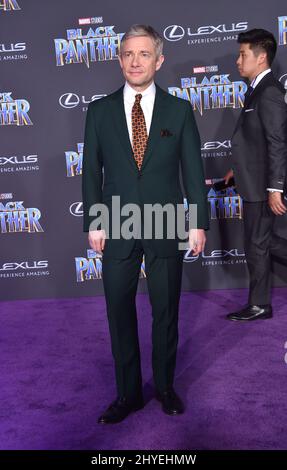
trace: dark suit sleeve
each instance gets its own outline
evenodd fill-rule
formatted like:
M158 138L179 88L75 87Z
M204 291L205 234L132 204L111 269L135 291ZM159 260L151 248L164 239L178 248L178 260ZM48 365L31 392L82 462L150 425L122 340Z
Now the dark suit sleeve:
M287 106L284 100L284 95L277 87L269 87L264 90L259 103L259 115L263 126L268 147L268 187L276 189L283 190L286 179L287 163Z
M89 216L90 207L94 204L102 202L102 185L103 181L102 166L102 161L100 155L99 143L96 130L95 114L95 110L92 102L88 108L86 120L83 157L82 184L83 207L84 217L84 233L89 231L90 224L95 217Z
M201 156L201 146L199 134L191 105L188 103L186 107L186 113L182 135L181 156L181 162L183 182L188 204L197 204L197 228L208 229L209 227L209 220L207 204L207 189L205 182L203 167Z

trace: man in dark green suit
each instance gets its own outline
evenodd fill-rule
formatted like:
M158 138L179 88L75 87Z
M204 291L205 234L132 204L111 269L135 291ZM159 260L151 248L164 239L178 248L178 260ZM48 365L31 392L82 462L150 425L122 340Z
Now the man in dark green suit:
M146 236L147 225L144 210L156 204L173 208L183 203L179 174L181 166L184 186L188 203L197 205L197 226L188 232L189 246L197 256L205 247L205 231L208 227L207 199L200 150L200 139L190 103L170 95L154 84L154 75L165 59L162 54L163 40L151 26L133 25L122 39L119 61L126 81L124 86L114 93L89 105L86 123L83 168L84 231L89 232L89 243L94 250L103 254L103 280L115 368L118 397L99 418L99 423L115 423L121 421L130 413L143 407L142 383L135 300L138 280L143 254L153 318L152 337L152 363L157 398L162 404L163 411L171 415L183 413L183 403L173 389L173 385L178 337L178 307L180 295L183 255L177 234L170 236L169 226L163 216L162 237L152 230L152 235ZM116 225L123 227L132 208L128 204L139 209L140 215L133 227L133 237L123 231L107 233L109 227ZM100 224L96 212L89 209L96 204L105 204L108 210L108 225ZM114 203L115 196L119 199L118 208Z

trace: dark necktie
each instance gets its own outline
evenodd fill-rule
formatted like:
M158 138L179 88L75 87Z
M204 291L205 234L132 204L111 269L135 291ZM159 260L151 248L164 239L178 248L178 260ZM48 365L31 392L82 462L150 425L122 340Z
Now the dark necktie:
M140 103L142 96L140 93L135 96L135 102L132 109L132 138L133 154L139 170L140 170L142 165L143 159L147 144L148 137L147 132L144 114L142 109Z
M253 87L249 85L247 90L244 96L244 107L248 99L251 95L254 90L254 88Z

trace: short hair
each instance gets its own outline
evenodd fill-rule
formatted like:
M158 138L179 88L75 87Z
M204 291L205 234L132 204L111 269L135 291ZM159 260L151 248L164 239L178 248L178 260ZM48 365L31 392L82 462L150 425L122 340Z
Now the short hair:
M277 47L277 43L275 38L273 34L267 30L261 29L253 29L246 32L239 33L237 42L240 44L246 43L250 44L250 49L253 50L254 54L257 55L263 51L267 53L267 61L270 67L272 63L276 54Z
M163 40L162 38L153 27L149 25L135 24L128 29L122 38L121 43L122 44L128 39L133 37L137 37L141 36L150 37L154 44L156 52L156 56L158 57L162 54L163 50Z

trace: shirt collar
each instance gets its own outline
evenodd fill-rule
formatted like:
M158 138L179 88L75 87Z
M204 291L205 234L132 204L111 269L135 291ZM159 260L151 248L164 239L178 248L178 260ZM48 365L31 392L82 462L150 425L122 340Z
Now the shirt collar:
M124 96L124 99L126 99L133 102L135 101L135 97L137 94L141 94L143 98L149 96L154 98L155 97L156 89L155 83L153 81L144 91L140 92L134 90L126 81L123 92Z
M266 75L271 72L271 71L270 67L269 69L265 70L255 77L255 79L253 79L250 85L251 86L253 87L251 88L255 88L264 77Z

